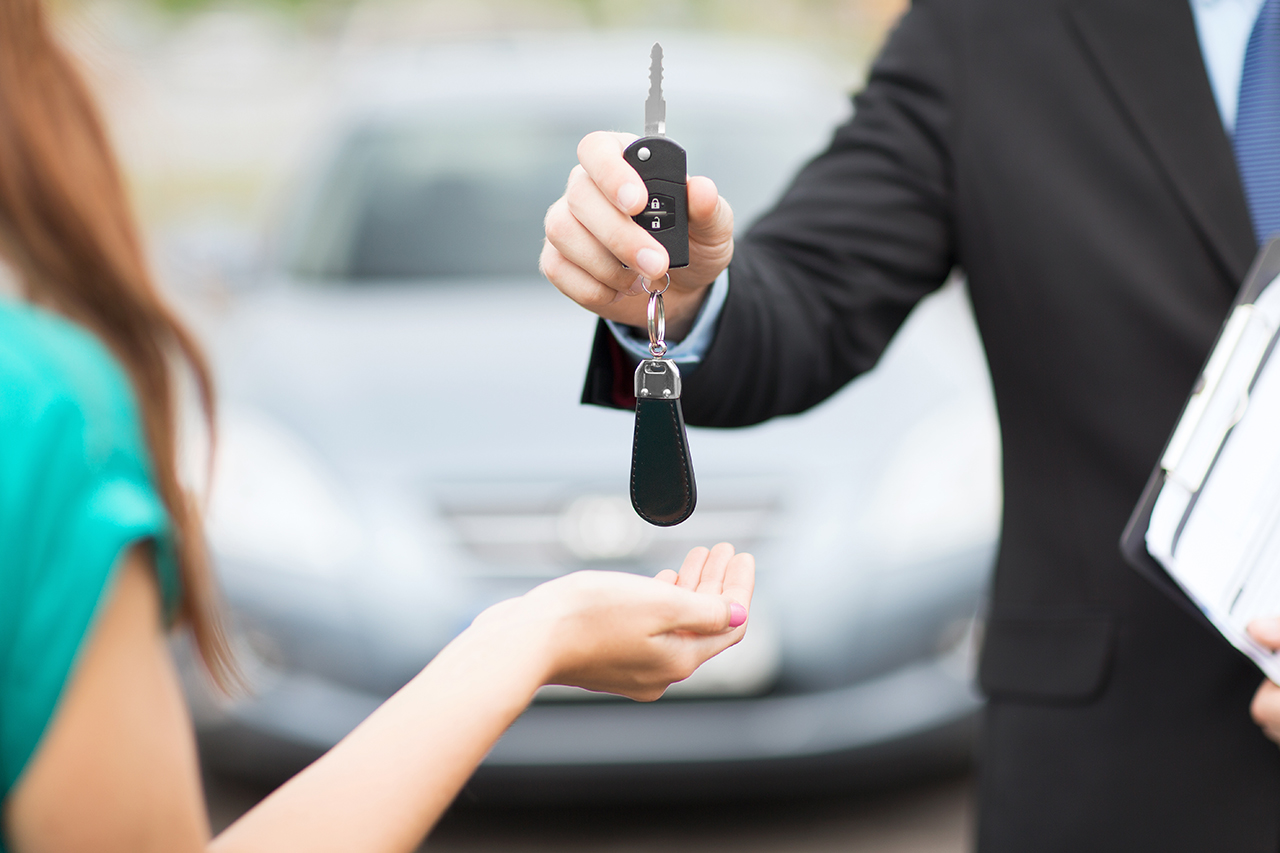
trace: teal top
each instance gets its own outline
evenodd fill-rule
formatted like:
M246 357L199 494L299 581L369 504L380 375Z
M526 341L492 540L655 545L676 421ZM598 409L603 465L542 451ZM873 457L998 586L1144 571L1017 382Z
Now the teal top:
M179 589L167 514L153 483L150 462L131 385L124 372L95 336L47 311L0 298L0 804L19 779L53 715L102 602L106 600L120 556L133 542L154 540L159 581L168 617L175 611Z

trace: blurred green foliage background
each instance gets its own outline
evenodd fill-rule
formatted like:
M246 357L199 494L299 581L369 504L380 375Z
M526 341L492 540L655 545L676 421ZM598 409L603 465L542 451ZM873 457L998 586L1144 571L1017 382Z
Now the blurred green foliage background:
M412 7L416 15L437 15L446 29L460 20L502 22L505 28L555 28L569 26L604 28L626 28L654 26L760 34L825 43L842 42L863 61L905 7L908 0L654 0L646 3L635 0L137 0L170 16L181 17L219 8L251 8L278 13L304 26L326 28L335 25L359 7Z

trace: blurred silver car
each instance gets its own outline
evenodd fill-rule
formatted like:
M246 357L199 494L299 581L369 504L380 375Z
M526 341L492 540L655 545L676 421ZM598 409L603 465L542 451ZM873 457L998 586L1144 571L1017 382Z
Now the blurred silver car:
M688 547L725 540L758 556L758 589L747 639L648 706L565 688L547 688L489 755L471 787L493 796L574 797L705 792L731 793L886 777L966 755L979 702L971 686L975 620L994 555L1000 514L998 433L983 359L961 284L952 284L917 309L876 370L809 414L736 431L689 430L700 495L695 516L675 529L653 529L636 518L627 501L631 416L577 403L595 323L537 273L544 210L561 192L580 137L594 128L639 129L646 90L649 38L587 36L438 46L360 64L335 100L335 126L287 208L264 280L238 293L211 336L225 404L208 528L239 645L257 689L252 697L221 705L194 698L205 761L219 769L278 778L333 744L416 672L484 607L567 571L601 567L649 574L677 565ZM714 178L746 227L848 111L848 102L819 63L765 43L664 37L669 132L688 149L691 171Z

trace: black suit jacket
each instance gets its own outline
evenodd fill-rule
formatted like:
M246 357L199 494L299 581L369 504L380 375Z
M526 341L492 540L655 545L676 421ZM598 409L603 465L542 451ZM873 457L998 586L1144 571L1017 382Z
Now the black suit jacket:
M980 673L989 702L982 755L979 848L984 851L1269 851L1280 851L1280 753L1249 719L1248 705L1261 677L1244 659L1123 563L1117 541L1247 268L1256 247L1234 157L1214 102L1187 0L918 0L888 40L848 123L736 247L727 302L707 358L684 382L684 411L690 424L733 427L812 407L873 366L913 304L943 283L954 266L963 267L991 370L1003 433L1005 522ZM589 372L585 399L609 405L631 380L602 327Z

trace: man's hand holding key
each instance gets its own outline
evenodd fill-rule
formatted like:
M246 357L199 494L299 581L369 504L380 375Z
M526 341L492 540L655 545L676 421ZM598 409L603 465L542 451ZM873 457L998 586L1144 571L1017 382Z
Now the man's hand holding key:
M578 147L579 164L571 171L565 194L550 207L545 219L546 240L539 263L543 274L565 295L603 318L639 327L646 327L646 298L639 277L656 281L668 273L668 252L631 217L644 211L649 196L638 173L623 160L623 150L638 137L632 134L595 131L582 139ZM719 195L714 183L706 177L690 177L687 182L690 262L686 268L671 271L671 286L665 295L668 338L677 341L687 333L710 286L730 262L733 252L733 213L728 203Z

